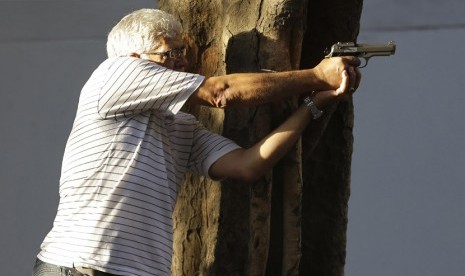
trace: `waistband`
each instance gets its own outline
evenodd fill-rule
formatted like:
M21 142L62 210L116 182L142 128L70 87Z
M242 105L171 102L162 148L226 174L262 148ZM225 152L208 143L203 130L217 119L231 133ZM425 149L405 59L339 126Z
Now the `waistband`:
M60 266L44 262L37 258L36 263L34 269L33 275L56 275L79 276L118 276L113 274L112 274L93 269L92 268L78 267L71 268L71 267Z

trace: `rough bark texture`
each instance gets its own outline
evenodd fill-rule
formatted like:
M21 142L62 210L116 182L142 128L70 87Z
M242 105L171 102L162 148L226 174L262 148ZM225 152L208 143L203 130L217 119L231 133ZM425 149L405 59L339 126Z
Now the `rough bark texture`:
M299 143L266 177L255 183L245 183L231 180L220 183L189 175L180 192L174 216L174 238L173 275L342 275L345 247L345 234L351 147L352 108L350 104L337 108L333 116L328 116L305 134L303 150ZM341 0L332 1L331 7L322 6L325 0L251 0L247 1L205 0L192 1L184 0L160 0L159 7L177 16L188 33L185 37L189 47L190 71L209 76L239 72L256 72L266 69L280 71L315 65L322 57L323 49L333 41L354 35L358 29L358 16L353 21L337 21L348 17L343 9L353 10L359 1L345 3ZM223 111L209 108L192 107L190 111L210 129L231 138L244 147L251 146L283 121L297 106L297 98L285 102L253 108ZM316 15L321 19L320 12L327 17L325 22L318 22ZM344 32L342 22L353 24ZM305 24L309 24L303 48ZM301 227L302 201L304 222Z
M219 206L222 195L221 186L217 183L207 179L189 175L180 190L173 218L174 230L172 275L208 275L215 261L218 225L220 220L220 211ZM224 53L221 40L216 39L221 36L223 7L220 1L159 1L159 7L179 17L186 32L185 39L188 43L190 67L189 71L199 73L206 76L211 76L225 73L224 66ZM218 133L222 132L222 127L224 116L222 110L193 107L191 111L208 128Z

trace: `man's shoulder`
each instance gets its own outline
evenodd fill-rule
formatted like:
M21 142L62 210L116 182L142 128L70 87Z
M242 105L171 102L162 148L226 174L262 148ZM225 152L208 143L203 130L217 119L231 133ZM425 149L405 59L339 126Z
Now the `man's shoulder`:
M117 68L126 67L136 67L141 65L145 66L149 65L154 67L165 68L153 62L143 59L132 57L128 56L130 57L114 57L108 58L102 61L100 64L97 69L105 68L107 69L111 67Z
M105 59L103 62L102 61L99 67L109 67L113 65L133 64L137 64L144 63L144 60L138 58L132 57L113 57Z

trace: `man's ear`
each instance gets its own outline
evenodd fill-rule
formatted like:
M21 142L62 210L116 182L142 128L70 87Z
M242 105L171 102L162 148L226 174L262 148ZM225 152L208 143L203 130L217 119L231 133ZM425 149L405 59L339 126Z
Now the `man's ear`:
M131 57L140 58L140 55L136 53L131 53L130 55Z

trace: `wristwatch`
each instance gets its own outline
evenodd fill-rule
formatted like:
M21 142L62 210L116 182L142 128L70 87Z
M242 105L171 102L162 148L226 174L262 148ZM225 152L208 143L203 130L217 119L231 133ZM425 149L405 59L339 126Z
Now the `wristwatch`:
M304 102L306 106L312 114L313 118L313 119L317 119L322 116L323 112L324 111L319 110L316 106L312 100L309 96L308 96L304 98Z

